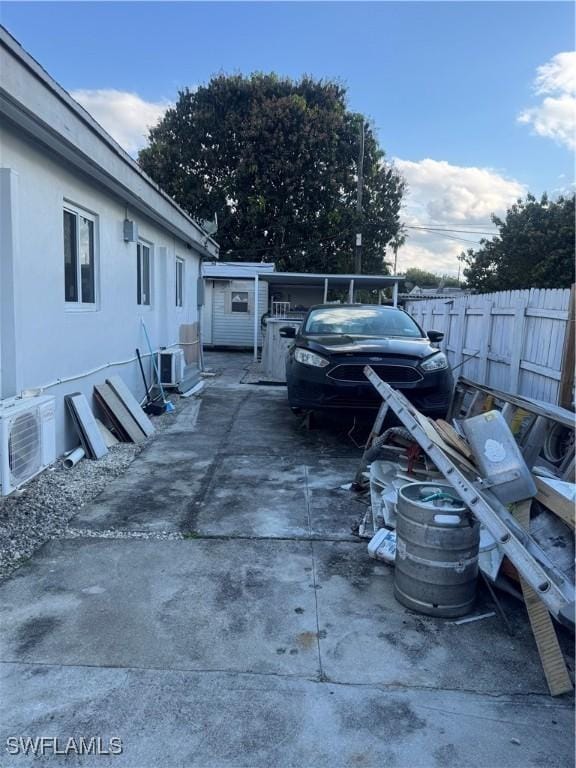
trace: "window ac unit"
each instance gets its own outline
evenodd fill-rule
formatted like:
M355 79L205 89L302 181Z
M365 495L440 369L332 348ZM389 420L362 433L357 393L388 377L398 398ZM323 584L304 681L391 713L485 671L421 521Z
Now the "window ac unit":
M0 474L1 496L7 496L55 461L56 457L55 414L55 397L41 396L40 397L16 399L0 402Z
M184 359L184 353L182 349L171 349L158 352L158 369L160 377L160 381L163 386L169 387L171 386L176 387L183 380L185 364Z

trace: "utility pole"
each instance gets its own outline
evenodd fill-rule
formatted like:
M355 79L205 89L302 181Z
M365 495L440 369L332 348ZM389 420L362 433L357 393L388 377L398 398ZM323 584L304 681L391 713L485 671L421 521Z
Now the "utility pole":
M363 116L360 123L359 146L359 153L357 171L357 202L356 209L358 217L358 230L355 239L355 274L362 274L362 227L361 229L362 216L363 171L364 153L365 126Z

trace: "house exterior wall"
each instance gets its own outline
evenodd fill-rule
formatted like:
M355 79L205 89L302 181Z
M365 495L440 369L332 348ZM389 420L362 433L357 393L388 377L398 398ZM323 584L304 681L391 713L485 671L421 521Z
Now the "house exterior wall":
M227 346L243 348L252 347L254 342L254 279L242 280L237 279L229 280L215 280L205 279L206 285L203 327L203 336L204 344L211 346ZM232 312L230 298L233 291L248 292L248 312L244 313ZM259 281L258 296L258 313L260 317L268 311L268 286L263 281ZM259 324L258 345L262 344L261 324Z
M78 439L64 406L63 395L73 392L84 392L96 413L92 395L93 386L112 374L120 374L137 398L143 397L144 389L135 355L135 347L148 354L140 318L147 324L153 348L178 344L182 327L197 323L197 279L199 271L199 254L160 225L130 209L88 177L69 167L32 140L27 141L7 127L0 134L0 155L2 202L2 223L10 222L11 233L3 237L0 270L0 298L12 294L15 298L10 324L0 327L0 396L5 398L30 388L41 388L56 398L57 452L61 453L77 444ZM63 208L67 202L95 216L96 303L94 308L66 305L64 298ZM136 284L136 243L123 241L123 221L126 215L137 223L140 237L152 246L152 267L151 306L138 306ZM184 306L178 309L175 298L176 256L184 260ZM90 375L85 374L103 366L110 366ZM145 369L150 373L150 359L146 358ZM64 379L73 379L61 384L54 383Z

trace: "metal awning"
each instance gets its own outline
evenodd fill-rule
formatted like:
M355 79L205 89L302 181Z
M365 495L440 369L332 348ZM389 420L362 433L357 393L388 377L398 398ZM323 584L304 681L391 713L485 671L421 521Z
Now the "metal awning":
M300 285L324 287L326 280L330 286L349 286L351 282L357 287L368 289L376 289L392 286L404 281L404 277L395 276L344 274L287 273L276 272L259 274L259 279L272 284L293 285Z
M293 273L289 272L273 272L255 274L255 285L254 300L255 304L254 319L254 361L258 359L258 347L257 343L259 323L258 300L258 284L259 279L272 285L317 287L323 289L323 304L327 301L329 287L340 286L348 286L349 303L354 303L354 292L357 288L372 290L377 290L392 286L393 290L393 305L397 307L398 293L398 285L406 279L400 276L380 275Z

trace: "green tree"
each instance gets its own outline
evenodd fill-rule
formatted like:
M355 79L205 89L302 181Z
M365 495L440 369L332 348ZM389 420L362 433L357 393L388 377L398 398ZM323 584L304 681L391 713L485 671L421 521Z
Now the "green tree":
M406 270L405 276L405 280L421 287L424 286L439 286L441 282L446 287L457 287L459 283L458 279L454 277L446 275L440 275L418 268L413 267Z
M548 288L568 287L575 281L575 197L561 197L553 202L544 194L539 202L533 195L528 194L525 200L518 200L508 211L503 220L493 214L492 221L500 229L499 234L490 240L483 239L477 251L469 250L459 257L465 264L464 274L469 287L481 293L533 287Z
M217 213L219 228L216 237L221 246L221 258L229 260L263 260L276 263L278 270L347 272L352 270L355 231L359 221L356 212L356 178L361 116L346 110L346 90L336 83L303 77L297 82L273 74L255 74L249 77L220 75L195 91L181 91L177 103L149 133L149 145L139 153L139 163L145 171L195 218L209 220ZM370 126L365 126L363 217L363 272L386 273L386 245L402 236L399 215L404 184L398 173L387 163Z

